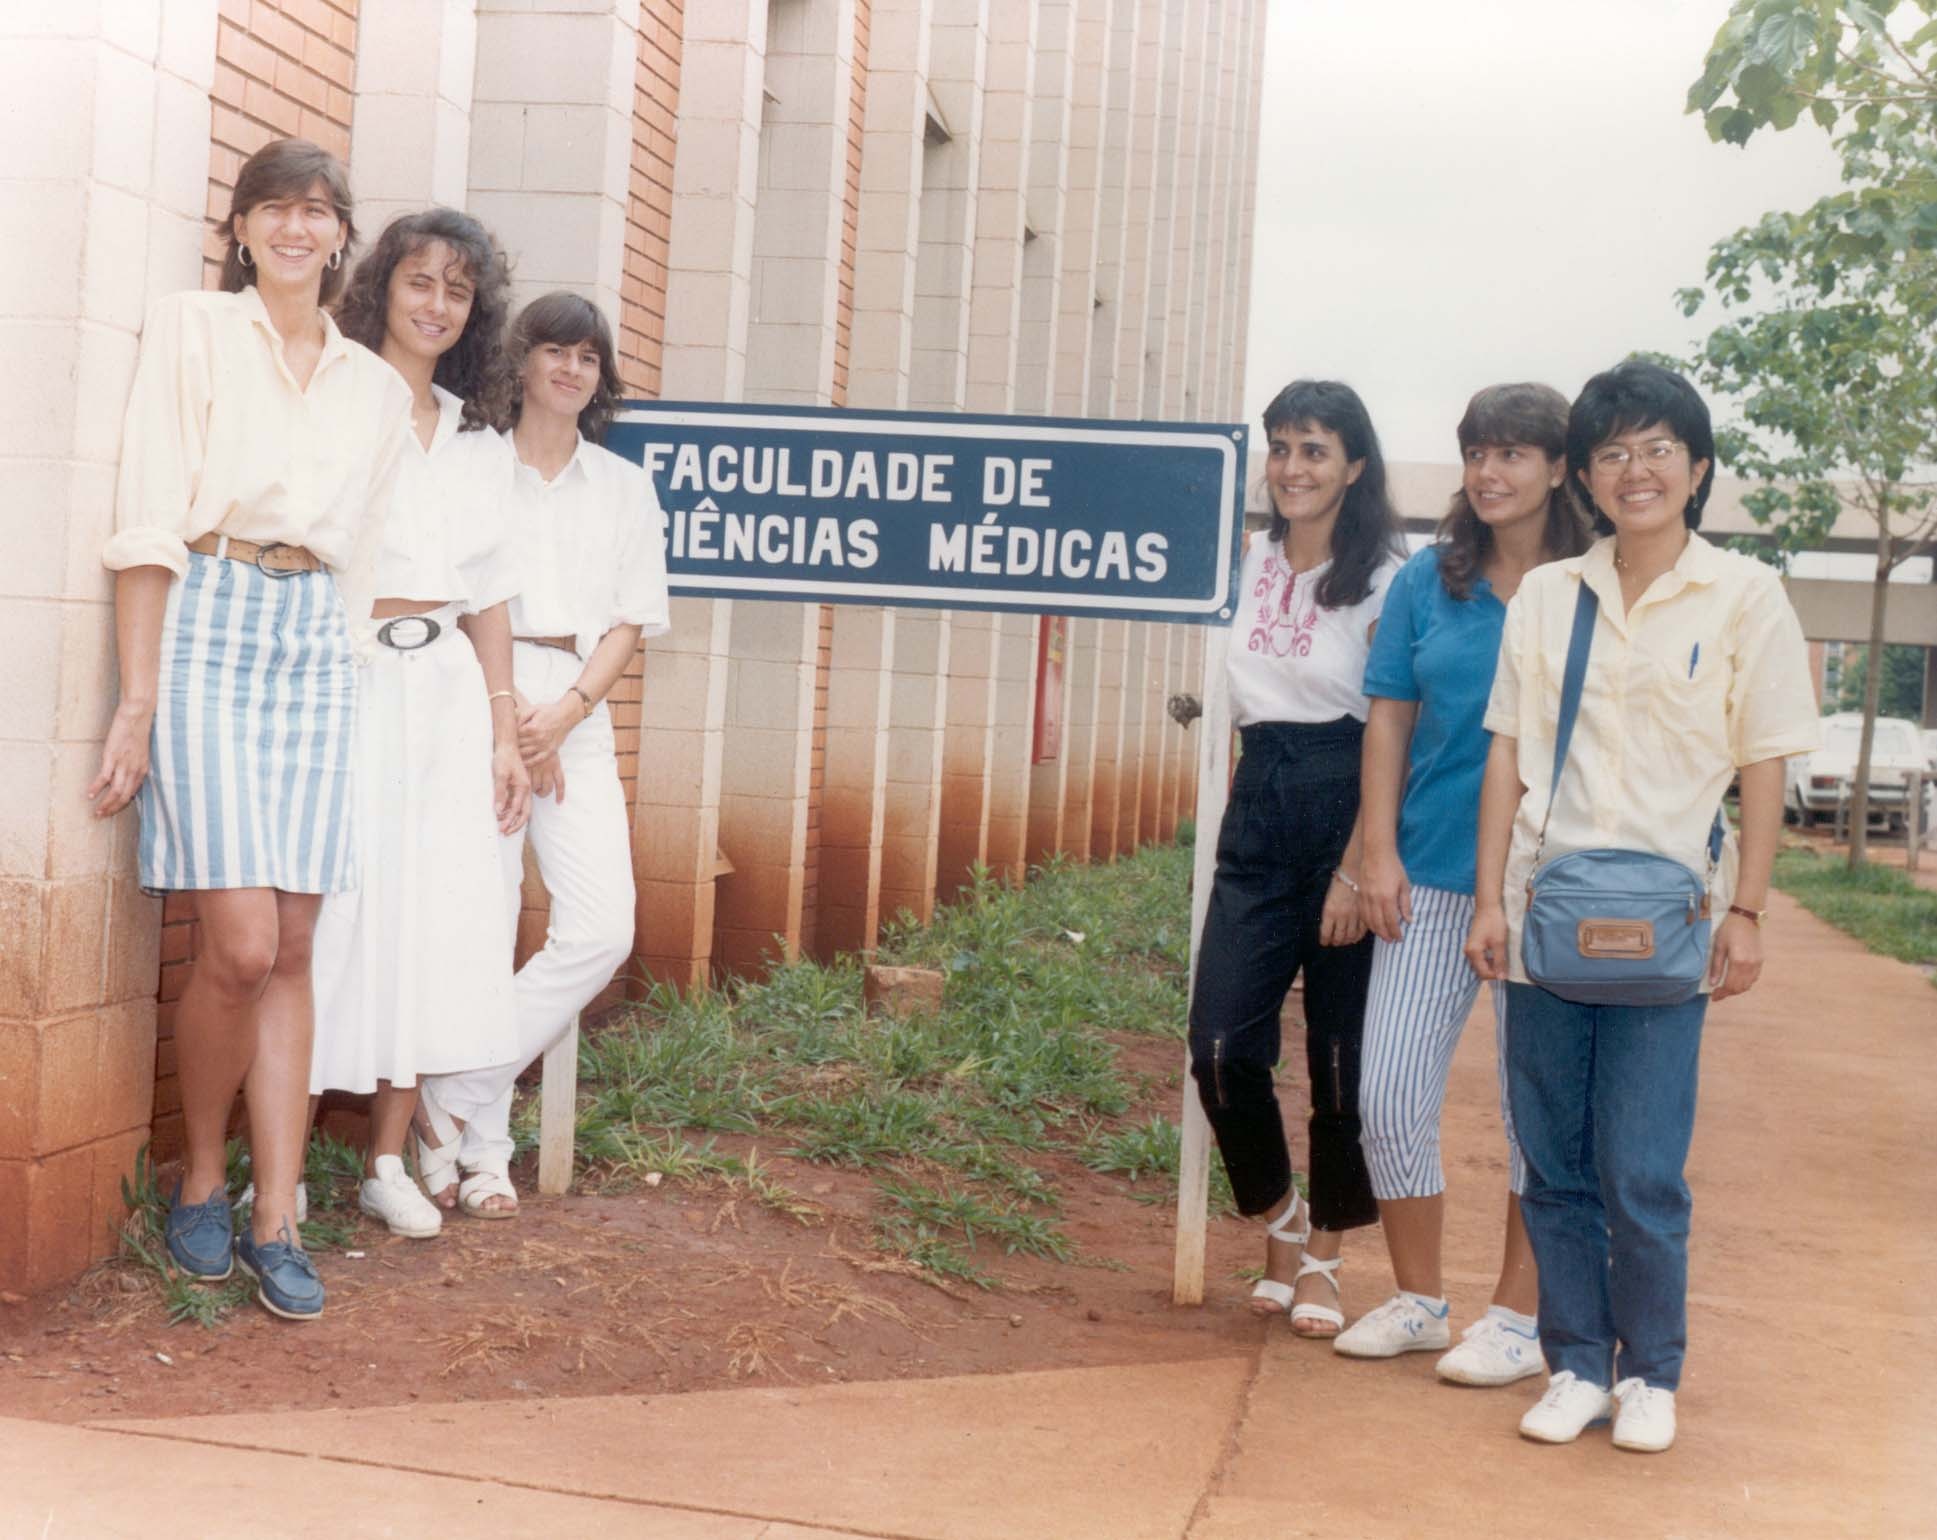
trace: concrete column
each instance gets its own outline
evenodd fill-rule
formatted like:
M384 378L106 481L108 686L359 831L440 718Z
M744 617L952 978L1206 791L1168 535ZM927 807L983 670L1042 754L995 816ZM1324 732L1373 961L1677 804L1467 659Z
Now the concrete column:
M1160 105L1155 137L1150 210L1150 244L1144 336L1144 373L1141 416L1159 420L1175 412L1175 405L1167 397L1168 363L1172 345L1177 226L1190 206L1190 188L1179 184L1190 176L1192 168L1183 151L1187 143L1204 0L1165 0L1165 26L1170 41L1161 61Z
M897 614L893 609L839 605L833 610L834 636L828 684L826 764L822 812L819 924L816 935L818 955L829 959L838 952L870 953L877 940L881 918Z
M435 203L463 209L467 202L473 75L477 60L477 0L389 0L386 4L364 6L358 18L354 112L352 118L351 160L355 170L358 224L373 236L394 216Z
M1129 255L1129 213L1137 76L1145 0L1115 0L1109 25L1100 130L1103 148L1099 170L1097 244L1089 358L1088 416L1114 416L1119 372L1119 335L1124 308L1125 270Z
M1164 397L1168 416L1190 420L1199 415L1198 364L1203 352L1203 295L1207 265L1213 258L1209 200L1212 190L1215 133L1219 108L1218 88L1220 5L1198 3L1188 31L1195 55L1187 53L1178 152L1178 193L1173 216L1171 276L1170 325L1166 348Z
M65 11L60 35L22 8L0 18L0 97L15 125L0 186L0 222L12 235L0 253L0 346L9 364L0 383L0 459L9 492L0 513L6 559L0 566L0 641L8 660L0 685L0 1077L0 1289L25 1292L54 1286L114 1250L113 1230L125 1213L119 1189L149 1131L155 1072L160 905L137 888L135 812L98 822L84 800L118 696L111 576L100 567L101 547L111 532L122 417L146 310L165 293L198 287L210 157L210 103L217 21L215 0Z
M1091 801L1090 859L1098 861L1112 860L1118 851L1118 815L1122 792L1125 683L1131 622L1107 619L1097 624L1097 677Z
M1245 54L1246 104L1244 170L1240 181L1242 206L1239 225L1232 247L1236 273L1236 302L1230 366L1224 372L1225 387L1230 393L1226 416L1242 414L1244 382L1247 365L1249 304L1254 266L1255 213L1259 170L1259 124L1267 6L1259 0L1250 24L1250 45Z
M884 920L905 914L924 924L932 915L938 882L940 818L948 681L952 660L952 631L946 611L908 608L896 614L890 704L890 738L887 772L880 908Z
M1234 153L1242 107L1238 99L1238 51L1246 7L1242 2L1232 12L1219 7L1214 24L1217 32L1216 71L1212 86L1215 103L1214 121L1208 147L1209 161L1200 208L1207 238L1199 267L1199 286L1194 301L1192 376L1186 387L1196 418L1215 421L1224 406L1225 392L1218 372L1222 349L1228 258L1228 232L1234 197Z
M1059 416L1083 416L1088 409L1094 310L1097 297L1103 181L1102 142L1109 84L1108 55L1112 18L1118 0L1077 0L1070 50L1070 103L1063 161L1065 187L1060 244L1062 260L1050 411Z
M984 76L988 39L988 0L935 0L930 36L928 96L932 111L927 123L919 203L919 237L909 403L916 410L958 410L966 401L970 295L973 281Z
M1132 621L1128 626L1122 678L1121 736L1116 811L1116 855L1132 854L1141 844L1141 812L1146 789L1146 768L1144 752L1144 720L1147 697L1150 624Z
M1031 767L1030 860L1040 863L1056 852L1080 861L1089 858L1092 781L1095 759L1099 620L1073 616L1065 621L1062 693L1063 721L1061 751L1055 760Z
M958 611L951 614L949 666L947 681L936 898L946 903L970 878L974 866L988 863L996 691L1002 641L999 617L987 612Z
M637 0L590 0L573 12L535 12L520 0L477 0L476 57L469 129L469 207L516 256L513 286L520 302L551 289L570 288L595 301L616 323L620 313L637 54Z
M1195 628L1174 623L1168 627L1169 634L1167 682L1161 712L1165 767L1164 800L1159 823L1158 837L1167 842L1173 840L1182 810L1182 791L1192 739L1169 712L1170 699L1189 690L1189 650Z
M972 225L973 259L969 289L968 351L964 405L972 411L1007 413L1015 409L1017 342L1023 286L1023 255L1027 232L1030 141L1036 10L1034 0L988 0L988 26L974 220Z
M1156 249L1154 234L1162 169L1159 154L1161 124L1167 104L1164 62L1177 48L1177 0L1163 0L1160 5L1146 0L1147 15L1136 39L1134 90L1129 123L1129 183L1119 302L1115 318L1114 416L1135 418L1143 409L1146 373L1151 363L1147 353L1152 259Z
M1140 844L1159 842L1163 837L1163 811L1168 797L1167 773L1170 768L1166 755L1168 718L1165 709L1170 670L1171 625L1155 622L1147 624L1142 727L1142 789L1137 826Z
M1050 411L1062 308L1060 296L1066 259L1063 250L1066 215L1067 148L1071 121L1075 8L1073 0L1040 0L1029 121L1028 182L1014 409L1030 414Z
M997 660L991 731L987 864L996 876L1020 884L1026 874L1030 809L1031 765L1036 672L1040 641L1040 620L1036 615L1004 614L994 617L1000 637Z
M1230 118L1222 168L1219 174L1219 265L1215 290L1215 349L1207 360L1207 379L1203 396L1207 416L1229 419L1243 414L1242 383L1232 379L1239 330L1244 318L1240 306L1240 270L1248 264L1246 213L1247 188L1243 179L1255 169L1248 153L1256 134L1258 107L1256 88L1257 63L1250 54L1254 16L1263 8L1256 0L1244 0L1230 28L1230 58L1225 77Z

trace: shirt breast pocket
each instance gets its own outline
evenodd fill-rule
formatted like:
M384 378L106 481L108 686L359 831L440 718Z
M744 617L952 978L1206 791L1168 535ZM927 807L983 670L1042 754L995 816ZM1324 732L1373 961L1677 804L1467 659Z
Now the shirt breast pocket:
M1728 663L1718 649L1705 657L1700 646L1693 646L1688 657L1650 658L1643 668L1649 721L1667 742L1686 746L1699 741L1725 742L1728 686Z

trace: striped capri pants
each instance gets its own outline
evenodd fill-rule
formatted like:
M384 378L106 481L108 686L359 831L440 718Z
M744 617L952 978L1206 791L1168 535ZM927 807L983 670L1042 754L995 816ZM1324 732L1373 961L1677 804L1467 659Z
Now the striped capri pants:
M1433 1196L1444 1190L1439 1128L1451 1063L1481 983L1462 951L1476 907L1471 895L1416 885L1411 891L1413 919L1397 944L1375 938L1364 1033L1360 1096L1362 1140L1374 1192L1382 1200ZM1501 1117L1508 1147L1511 1191L1524 1192L1526 1171L1508 1104L1505 1068L1505 990L1496 982L1493 987Z
M357 882L351 755L357 697L355 666L343 602L328 571L272 576L251 563L191 552L186 574L170 586L160 644L156 711L151 731L150 772L137 794L140 829L138 860L141 885L150 892L252 888L318 895L348 890Z

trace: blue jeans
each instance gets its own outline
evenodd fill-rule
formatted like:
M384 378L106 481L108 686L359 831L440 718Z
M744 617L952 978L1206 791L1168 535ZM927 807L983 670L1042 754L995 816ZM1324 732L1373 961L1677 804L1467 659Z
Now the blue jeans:
M1695 1115L1700 1038L1707 996L1672 1007L1589 1006L1568 1002L1534 985L1508 983L1506 1044L1509 1099L1528 1174L1521 1209L1539 1270L1539 1319L1542 1348L1550 1368L1604 1387L1631 1376L1672 1391L1677 1387L1686 1350L1687 1239L1692 1204L1683 1173Z

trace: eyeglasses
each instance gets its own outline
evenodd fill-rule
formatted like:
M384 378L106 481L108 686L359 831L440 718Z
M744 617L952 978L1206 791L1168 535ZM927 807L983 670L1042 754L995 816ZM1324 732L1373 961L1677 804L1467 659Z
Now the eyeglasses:
M1589 458L1592 468L1598 472L1615 473L1625 470L1633 458L1637 457L1644 466L1651 468L1665 468L1686 446L1674 439L1655 439L1637 446L1612 444L1593 451Z

